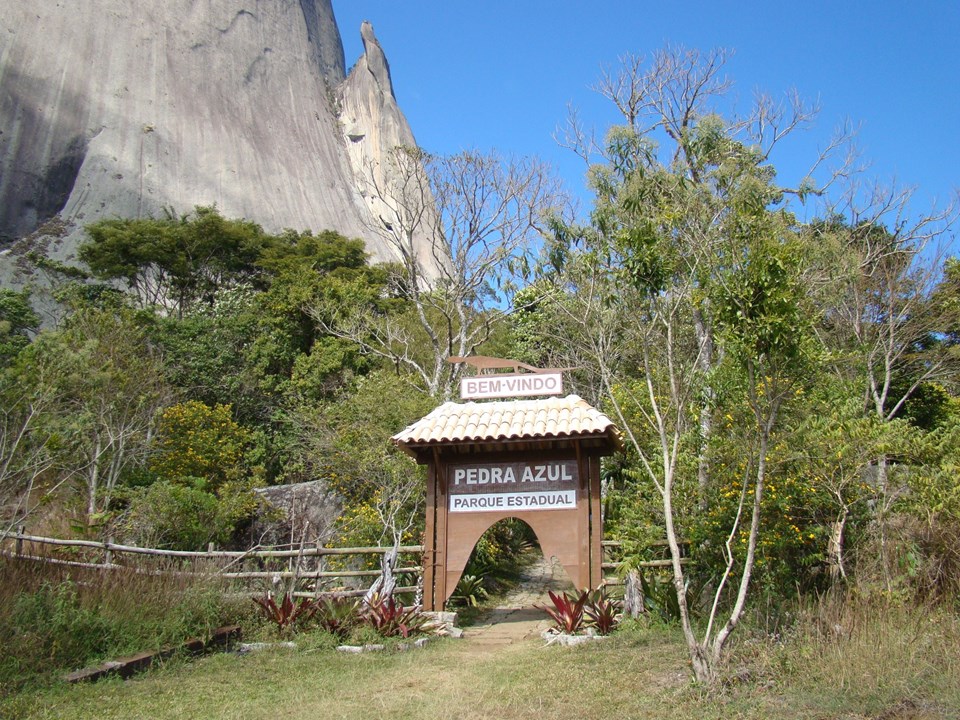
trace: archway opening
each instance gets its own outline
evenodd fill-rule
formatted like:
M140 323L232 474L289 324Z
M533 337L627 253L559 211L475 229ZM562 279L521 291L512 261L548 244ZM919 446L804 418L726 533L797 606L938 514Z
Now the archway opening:
M557 592L574 589L574 585L558 558L552 555L547 557L534 529L526 522L516 517L508 517L499 520L486 529L475 543L457 584L449 600L451 607L461 609L475 608L492 598L510 591L521 584L530 584L529 591L541 595L543 602L547 600L546 590Z

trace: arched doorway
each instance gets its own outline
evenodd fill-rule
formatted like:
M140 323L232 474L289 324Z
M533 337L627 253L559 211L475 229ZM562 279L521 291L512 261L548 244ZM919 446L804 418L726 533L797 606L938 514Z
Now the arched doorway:
M549 582L543 586L558 592L573 589L573 583L555 555L544 552L536 533L528 523L515 517L507 517L494 522L479 538L468 555L468 559L451 595L451 603L470 605L485 596L485 592L501 592L513 587L521 582L549 576Z

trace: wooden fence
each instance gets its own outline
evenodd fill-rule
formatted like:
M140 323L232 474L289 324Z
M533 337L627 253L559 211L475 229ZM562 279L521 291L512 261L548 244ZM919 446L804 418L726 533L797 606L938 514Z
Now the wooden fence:
M298 596L333 594L357 596L364 594L366 588L343 588L365 578L373 579L381 574L381 569L356 569L372 556L383 557L392 547L327 547L308 545L301 547L281 546L257 547L243 551L210 550L204 551L182 551L140 547L100 541L53 538L26 534L21 529L14 533L0 533L0 556L64 566L107 571L123 569L152 574L173 573L217 577L236 581L267 580L275 584L285 580L302 581L313 588L296 592ZM420 558L423 553L423 545L409 545L398 547L399 556L408 557L408 564L393 569L394 574L413 580L413 584L396 587L395 593L412 593L417 590L416 579L421 573ZM178 564L177 568L151 568L119 561L125 555L155 558ZM332 558L344 561L344 568L329 569L327 561ZM63 548L66 552L39 552L42 547ZM417 565L409 560L410 555L417 556Z
M108 571L122 569L151 574L173 573L216 577L236 581L265 580L275 584L286 580L307 586L295 592L296 596L314 596L328 594L360 596L367 588L348 587L366 579L372 580L382 573L377 569L356 569L372 556L382 557L391 547L325 547L313 545L300 547L282 546L258 547L243 551L211 550L203 551L181 551L140 547L100 541L60 539L26 534L21 527L16 533L0 533L0 556L64 566ZM610 586L625 586L628 596L632 591L631 585L638 581L638 572L669 570L673 562L668 556L635 563L631 572L620 572L622 564L619 557L622 546L619 541L602 541L604 584ZM417 589L416 582L422 572L420 562L424 549L422 545L400 546L398 554L407 558L407 563L393 569L394 574L408 579L407 584L396 588L395 593L414 593ZM144 556L180 563L176 569L149 567L118 562L125 555ZM38 547L66 548L68 553L38 553ZM331 569L327 560L332 558L343 559L345 567ZM664 554L668 543L662 541L651 544L651 548ZM311 569L307 561L312 559L315 566ZM679 561L685 565L689 559L684 557Z
M604 585L622 585L624 581L620 576L620 571L622 567L622 561L618 559L623 544L619 541L614 540L602 542L604 560L601 567L604 572ZM648 546L665 557L632 563L632 567L639 570L669 570L672 566L672 559L669 558L668 544L666 540L653 542ZM686 552L689 543L680 541L681 552ZM680 558L680 564L686 566L689 562L689 558L685 556ZM618 571L615 576L607 576L606 571Z

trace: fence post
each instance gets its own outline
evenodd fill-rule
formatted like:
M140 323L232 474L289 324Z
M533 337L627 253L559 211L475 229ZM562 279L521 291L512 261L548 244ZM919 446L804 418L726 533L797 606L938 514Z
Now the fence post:
M20 524L17 528L16 550L15 551L17 557L22 556L23 550L23 536L25 533L25 524Z
M630 569L627 574L625 583L624 602L624 611L630 618L637 618L646 611L645 604L645 599L639 570L635 569Z
M105 547L105 565L109 566L112 564L113 556L110 546L114 543L114 537L111 533L106 540Z

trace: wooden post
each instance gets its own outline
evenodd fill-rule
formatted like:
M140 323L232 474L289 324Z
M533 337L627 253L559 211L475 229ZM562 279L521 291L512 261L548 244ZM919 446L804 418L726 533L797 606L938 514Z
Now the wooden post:
M628 573L625 581L624 602L624 613L630 617L635 618L646 612L645 601L640 574L640 570L632 569Z
M23 536L25 533L25 525L21 524L17 526L16 552L17 557L22 556L23 552Z
M106 565L111 565L113 557L112 552L110 548L114 541L113 534L109 535L105 544L105 554L104 556Z
M447 556L447 526L448 504L447 481L445 468L440 459L439 453L435 447L433 457L437 476L435 509L437 513L436 538L436 559L437 569L434 586L434 610L444 610L447 596L446 578Z
M600 464L599 458L591 455L588 459L588 464L590 476L590 522L591 540L590 553L591 575L591 588L599 588L603 581L602 563L603 559L602 542L602 523L599 468Z
M436 487L438 474L437 465L437 454L435 453L433 462L428 467L426 502L426 513L422 578L423 592L423 608L427 611L436 611L434 593L434 587L437 563L436 554L436 500L437 496Z
M579 559L579 580L581 587L577 589L589 589L592 585L590 561L591 549L590 534L589 469L582 454L580 440L574 441L579 478L577 493L577 519L579 543L578 553Z

